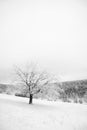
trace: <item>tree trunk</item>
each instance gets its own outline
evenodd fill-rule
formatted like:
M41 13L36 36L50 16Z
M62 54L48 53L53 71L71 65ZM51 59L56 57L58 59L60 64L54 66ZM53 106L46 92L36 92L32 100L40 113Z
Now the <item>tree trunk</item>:
M33 96L33 94L30 94L29 100L29 104L32 104Z

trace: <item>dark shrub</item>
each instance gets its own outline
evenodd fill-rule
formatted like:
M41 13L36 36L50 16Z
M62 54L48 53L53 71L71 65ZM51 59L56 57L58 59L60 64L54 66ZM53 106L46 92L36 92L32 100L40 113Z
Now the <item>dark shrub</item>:
M15 93L15 96L24 97L26 97L26 95L21 93Z

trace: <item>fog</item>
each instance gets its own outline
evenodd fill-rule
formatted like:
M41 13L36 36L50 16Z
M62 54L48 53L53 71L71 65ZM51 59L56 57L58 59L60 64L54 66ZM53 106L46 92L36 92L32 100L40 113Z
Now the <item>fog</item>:
M9 75L14 64L24 64L27 62L32 62L30 61L36 62L49 71L61 77L61 80L71 80L82 79L87 78L87 63L86 59L87 53L87 1L85 0L72 0L74 1L68 0L36 0L38 1L32 0L34 1L28 0L0 0L0 81L10 80L8 75Z

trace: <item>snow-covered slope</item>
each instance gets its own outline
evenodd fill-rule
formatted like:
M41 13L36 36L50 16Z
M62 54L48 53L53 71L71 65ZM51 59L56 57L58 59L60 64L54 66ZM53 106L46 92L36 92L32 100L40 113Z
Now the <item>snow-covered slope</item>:
M28 99L26 98L17 97L8 95L0 94L0 130L87 130L87 105L77 104L70 103L54 102L42 100L35 100L34 98L34 102L33 105L29 105L28 103Z

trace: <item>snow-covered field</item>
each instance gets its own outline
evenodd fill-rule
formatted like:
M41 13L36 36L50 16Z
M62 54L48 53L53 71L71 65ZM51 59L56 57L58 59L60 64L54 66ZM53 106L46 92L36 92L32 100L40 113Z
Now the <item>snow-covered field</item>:
M68 103L58 102L54 102L42 100L35 100L34 98L34 102L33 105L29 105L28 103L28 99L26 98L17 97L8 95L0 94L0 130L87 130L87 105L78 104Z

